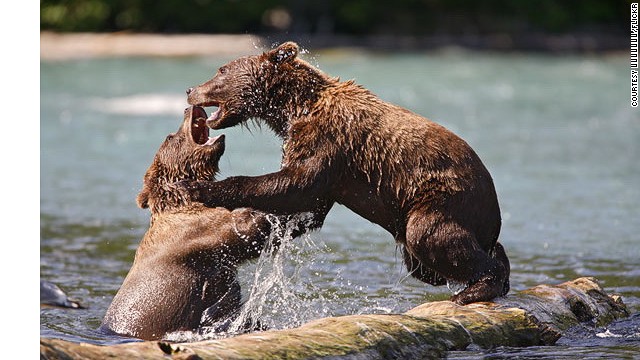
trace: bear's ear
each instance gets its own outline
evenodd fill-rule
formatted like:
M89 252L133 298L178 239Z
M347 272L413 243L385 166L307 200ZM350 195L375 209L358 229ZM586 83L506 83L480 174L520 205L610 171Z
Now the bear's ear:
M294 42L285 42L276 48L272 50L267 53L269 59L272 63L279 64L291 61L295 59L299 52L299 46Z
M149 202L149 191L147 186L145 185L141 191L137 196L136 200L139 207L144 209L149 207L148 200Z
M158 192L153 192L157 186L157 180L160 176L159 172L158 159L158 154L156 154L153 162L145 174L143 180L143 184L142 189L137 196L136 199L137 204L139 207L144 209L149 207L150 197Z

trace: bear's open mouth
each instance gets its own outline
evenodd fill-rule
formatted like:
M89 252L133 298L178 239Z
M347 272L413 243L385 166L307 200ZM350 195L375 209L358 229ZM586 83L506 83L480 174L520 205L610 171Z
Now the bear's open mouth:
M207 120L207 115L204 109L200 107L194 107L192 111L191 126L191 135L194 142L199 145L204 146L211 146L217 143L217 142L224 141L224 134L214 137L213 138L209 136L209 129L206 124Z
M212 106L217 106L217 109L206 119L206 123L209 127L214 128L218 125L223 117L224 110L223 109L223 104L219 103L214 103L216 104L209 104Z

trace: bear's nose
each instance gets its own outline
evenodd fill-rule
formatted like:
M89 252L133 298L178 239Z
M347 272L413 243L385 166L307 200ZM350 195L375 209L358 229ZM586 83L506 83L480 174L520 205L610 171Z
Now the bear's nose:
M186 94L189 95L193 90L193 88L191 87L186 90Z

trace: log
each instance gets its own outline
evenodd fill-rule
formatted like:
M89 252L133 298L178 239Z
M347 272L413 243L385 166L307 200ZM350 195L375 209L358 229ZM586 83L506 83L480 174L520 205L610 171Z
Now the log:
M447 351L463 350L472 344L485 349L503 346L516 347L553 345L566 329L588 321L596 327L630 315L620 296L606 294L594 278L579 278L559 285L540 285L490 302L476 303L461 306L448 301L425 303L402 314L385 314L357 315L322 318L292 329L263 331L223 339L186 343L172 343L165 341L147 341L105 346L71 342L57 339L40 338L40 359L103 359L107 358L164 359L316 359L320 358L367 359L416 359L445 357Z

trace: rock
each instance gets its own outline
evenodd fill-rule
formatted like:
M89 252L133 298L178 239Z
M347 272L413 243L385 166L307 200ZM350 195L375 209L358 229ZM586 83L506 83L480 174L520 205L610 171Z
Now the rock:
M41 338L41 359L132 357L140 359L166 359L168 354L175 359L302 359L316 358L367 359L416 359L445 357L447 351L466 349L471 344L484 349L502 346L519 347L554 344L565 330L585 322L600 326L630 315L619 297L607 295L594 278L580 278L558 285L541 285L490 302L478 303L461 306L448 301L426 303L401 314L356 315L324 318L313 321L294 329L264 331L241 335L230 338L189 343L174 343L151 341L107 346L80 344L62 340Z
M41 308L44 307L70 308L73 309L85 309L86 307L81 304L76 300L67 297L67 295L55 284L51 282L40 279L40 304Z

